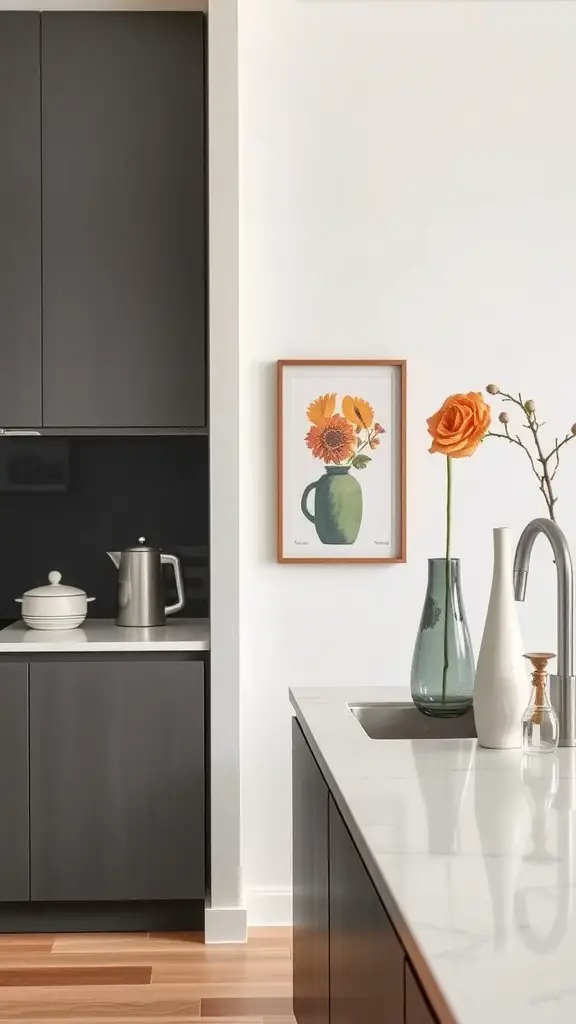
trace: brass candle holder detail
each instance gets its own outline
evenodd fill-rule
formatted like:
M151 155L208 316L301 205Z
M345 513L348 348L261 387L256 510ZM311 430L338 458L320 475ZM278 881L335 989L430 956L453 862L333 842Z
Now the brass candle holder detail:
M555 658L555 653L528 653L523 656L532 663L532 684L535 689L534 694L534 707L532 717L533 724L541 724L542 718L542 709L547 702L546 692L548 673L547 666L549 662Z
M552 653L544 653L538 652L524 655L532 664L532 691L530 701L522 720L523 747L526 753L540 753L553 752L558 745L559 733L559 727L558 718L547 693L548 663L556 656Z

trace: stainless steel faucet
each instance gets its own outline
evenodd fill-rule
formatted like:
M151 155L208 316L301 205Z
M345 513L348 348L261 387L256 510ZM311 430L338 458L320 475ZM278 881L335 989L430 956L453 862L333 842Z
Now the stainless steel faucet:
M524 601L532 548L538 535L543 534L547 537L553 550L557 576L557 675L550 675L550 694L552 703L559 717L559 745L570 747L576 746L576 678L574 674L573 651L573 597L573 566L569 547L565 535L555 522L548 519L540 518L532 521L526 526L518 542L514 563L514 588L516 601Z

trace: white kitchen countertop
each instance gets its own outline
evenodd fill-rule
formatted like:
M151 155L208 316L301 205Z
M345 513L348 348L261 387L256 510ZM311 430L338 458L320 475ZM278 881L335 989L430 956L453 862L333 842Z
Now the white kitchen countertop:
M210 647L209 619L168 619L166 626L146 628L118 627L113 620L87 618L79 629L56 631L30 629L20 621L0 631L0 655L8 653L89 652L175 652L208 651Z
M576 1019L576 750L562 749L555 755L523 756L521 751L492 751L479 748L475 740L370 740L347 708L347 702L410 700L407 690L380 688L296 689L290 695L296 714L382 898L441 1022L464 1024L566 1024Z

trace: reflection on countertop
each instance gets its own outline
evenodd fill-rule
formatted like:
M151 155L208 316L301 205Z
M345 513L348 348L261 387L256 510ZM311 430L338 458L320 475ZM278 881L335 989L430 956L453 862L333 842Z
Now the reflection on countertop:
M507 1022L562 1024L576 1016L576 909L574 897L576 884L576 749L562 748L555 754L525 756L521 750L496 751L480 748L475 740L369 740L346 706L361 701L406 701L405 689L345 688L297 689L292 698L299 719L382 898L412 958L426 964L458 1024L498 1024Z

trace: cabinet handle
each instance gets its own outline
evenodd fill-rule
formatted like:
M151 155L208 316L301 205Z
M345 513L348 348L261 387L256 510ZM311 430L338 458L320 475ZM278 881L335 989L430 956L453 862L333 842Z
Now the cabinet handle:
M8 437L23 436L41 436L41 432L39 430L13 429L0 429L0 435Z

